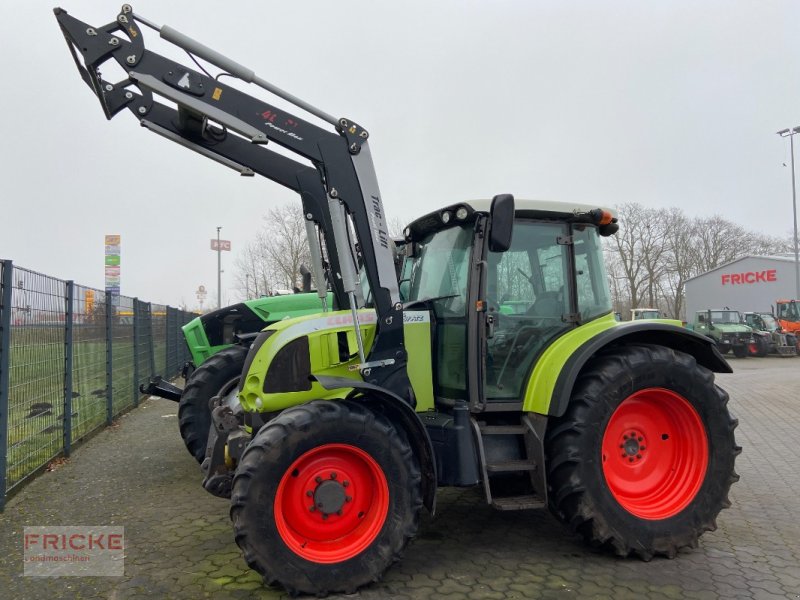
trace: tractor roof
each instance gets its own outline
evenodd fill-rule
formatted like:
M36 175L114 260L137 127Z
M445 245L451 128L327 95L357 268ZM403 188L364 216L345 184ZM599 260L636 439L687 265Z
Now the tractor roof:
M601 208L610 212L615 216L617 216L613 210L595 204L551 201L547 200L529 199L519 199L515 198L515 208L516 212L531 213L554 213L553 216L566 215L587 212L594 209ZM479 212L489 212L492 200L490 199L476 199L463 202Z
M616 217L614 211L592 204L549 201L545 200L514 199L515 212L518 217L549 219L570 219L581 213L586 213L599 208L610 213L612 217ZM463 218L469 222L475 213L490 213L492 199L473 199L442 207L412 221L406 229L406 236L410 235L414 238L441 227L448 222L450 218L459 213L459 208L466 208L467 216ZM443 219L443 215L447 220Z

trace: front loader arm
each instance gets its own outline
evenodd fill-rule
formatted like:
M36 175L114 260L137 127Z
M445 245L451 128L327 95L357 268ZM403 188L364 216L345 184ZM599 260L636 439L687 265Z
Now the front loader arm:
M211 128L212 135L201 135L191 136L180 125L183 120L178 110L155 102L152 108L140 122L143 127L235 170L244 175L260 175L300 194L305 219L314 223L324 232L331 232L331 220L325 189L316 170L268 149L264 146L252 144L238 136L224 135L223 131L216 128ZM335 276L340 270L336 248L331 235L324 235L328 261L326 268L334 297L336 307L343 310L349 306L349 300L343 288L341 278ZM324 287L320 281L319 286Z
M367 141L368 131L346 119L336 119L256 76L252 71L167 26L158 27L134 13L129 5L123 6L115 21L99 28L88 25L58 8L54 12L84 81L98 97L106 117L110 119L127 107L143 126L245 174L258 173L300 193L311 213L329 245L328 255L338 272L331 282L339 280L352 310L356 310L359 287L349 230L354 229L378 318L376 334L368 358L361 353L362 374L378 386L390 383L413 403L413 394L406 372L407 356L404 347L402 308L381 197ZM144 48L141 23L160 32L161 37L227 71L229 75L260 86L334 126L335 132L322 128L200 72ZM313 185L309 168L262 147L272 141L310 162L316 171ZM112 59L125 71L127 78L118 82L104 81L100 72L101 65ZM177 110L157 101L158 97L178 106ZM353 318L359 341L358 321Z

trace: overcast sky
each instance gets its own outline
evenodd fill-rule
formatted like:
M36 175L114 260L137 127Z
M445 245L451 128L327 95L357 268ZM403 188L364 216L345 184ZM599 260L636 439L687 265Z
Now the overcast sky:
M635 201L651 207L678 206L691 215L720 214L751 229L778 236L791 234L792 209L788 143L774 132L800 123L800 1L540 1L424 2L139 0L133 10L158 24L169 24L253 69L258 75L335 115L349 117L366 127L387 212L406 221L441 205L508 191L519 197L588 202L606 206ZM234 250L223 255L223 300L236 301L233 258L255 235L269 206L299 201L294 194L262 178L245 178L143 130L127 110L108 123L91 91L80 80L51 10L54 2L2 0L0 15L3 138L0 170L0 258L11 258L19 265L100 288L104 286L103 235L122 234L122 293L155 302L196 305L195 291L202 283L216 297L216 255L208 246L219 224ZM97 27L113 20L122 2L63 0L63 9ZM168 46L145 28L145 47L163 53Z

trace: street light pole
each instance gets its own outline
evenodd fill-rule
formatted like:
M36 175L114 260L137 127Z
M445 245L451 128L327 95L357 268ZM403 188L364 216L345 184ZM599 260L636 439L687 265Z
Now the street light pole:
M249 282L250 274L248 273L245 274L246 280L246 299L248 299L250 298L249 289Z
M218 303L217 307L222 309L221 304L221 256L220 233L222 226L216 227L217 233L217 242L218 264Z
M793 215L794 237L795 273L795 284L796 288L795 295L795 299L800 299L800 253L798 249L798 232L797 215L796 192L795 167L793 138L795 134L800 133L800 125L790 129L786 129L776 132L782 137L789 137L790 143L791 174L792 182Z

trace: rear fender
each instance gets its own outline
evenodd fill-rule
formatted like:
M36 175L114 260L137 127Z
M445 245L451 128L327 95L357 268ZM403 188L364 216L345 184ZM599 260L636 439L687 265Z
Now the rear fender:
M663 345L693 355L698 363L713 371L730 372L730 368L717 349L713 340L680 326L680 320L650 320L619 322L610 313L587 322L557 337L542 353L536 361L528 381L523 400L523 411L553 416L561 415L565 411L573 385L584 365L593 355L609 345L625 343L646 343Z
M575 382L586 363L598 353L612 347L633 344L647 344L664 346L693 356L698 364L714 372L723 373L732 373L732 369L717 348L716 344L707 337L681 327L664 322L651 322L633 322L622 327L614 327L601 332L587 341L576 350L564 364L557 378L553 391L548 414L556 417L564 414L568 405Z

